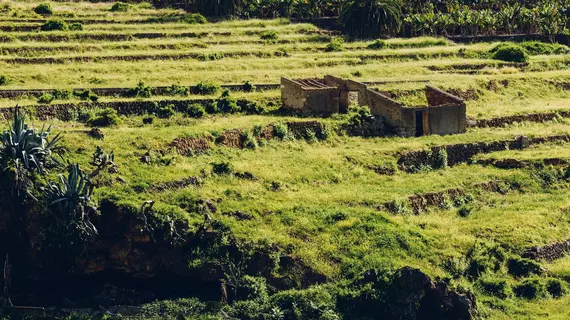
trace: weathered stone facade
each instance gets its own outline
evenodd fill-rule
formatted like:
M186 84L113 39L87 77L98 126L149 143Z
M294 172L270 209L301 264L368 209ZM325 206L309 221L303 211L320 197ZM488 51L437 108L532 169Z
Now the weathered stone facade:
M425 90L428 105L419 107L407 107L389 97L380 91L370 89L364 84L356 81L343 79L328 75L321 79L307 79L293 80L282 78L281 84L283 107L288 110L304 113L315 113L328 115L340 112L347 112L351 101L351 95L355 93L358 95L357 102L359 106L368 106L374 115L383 117L389 125L395 128L400 135L407 136L419 136L433 134L445 135L450 134L464 133L467 127L466 106L463 100L453 95L428 85Z

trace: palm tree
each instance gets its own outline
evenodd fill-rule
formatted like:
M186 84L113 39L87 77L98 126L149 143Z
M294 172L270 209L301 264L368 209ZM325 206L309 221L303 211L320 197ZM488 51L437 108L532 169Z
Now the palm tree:
M341 23L345 28L349 35L353 37L364 38L377 38L381 36L388 36L396 34L400 29L402 22L402 10L400 0L345 0L341 8L341 14L339 18Z
M239 12L242 7L245 6L246 2L245 0L195 0L195 6L197 11L206 16L215 17L220 17L234 15Z

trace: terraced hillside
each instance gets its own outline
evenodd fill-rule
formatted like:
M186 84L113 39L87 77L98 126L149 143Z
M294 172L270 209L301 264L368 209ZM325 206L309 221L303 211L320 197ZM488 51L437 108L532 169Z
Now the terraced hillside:
M52 2L53 17L37 15L32 2L6 1L0 9L0 112L9 127L16 111L25 113L35 128L46 122L63 137L53 155L60 163L37 170L26 163L23 170L2 170L1 248L9 255L13 279L4 300L6 316L22 311L14 306L48 307L48 314L84 313L96 318L103 309L112 314L199 319L424 319L428 318L535 319L565 319L569 315L568 261L570 230L569 204L570 49L560 46L532 51L528 62L521 63L492 60L489 51L499 43L456 44L441 37L342 42L339 34L286 20L242 20L199 23L199 17L170 9L155 9L147 4L130 5L125 12L111 12L112 3ZM360 81L410 105L422 104L426 83L442 88L466 100L469 125L467 134L410 138L392 136L361 108L330 117L293 115L280 110L280 78L318 78L328 74ZM81 187L54 202L60 175L68 176L67 163L78 163L93 194ZM43 24L54 18L81 25L83 30L41 31ZM371 122L376 126L372 137L362 137L362 128ZM0 163L8 163L8 153L1 154ZM21 180L27 192L6 192L20 189Z

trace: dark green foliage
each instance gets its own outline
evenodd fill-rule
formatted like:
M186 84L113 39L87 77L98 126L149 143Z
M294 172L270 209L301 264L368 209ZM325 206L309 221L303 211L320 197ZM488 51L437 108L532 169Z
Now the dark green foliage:
M201 82L196 85L195 89L197 94L204 95L211 95L215 94L220 90L220 86L216 84L212 83L207 83Z
M344 42L344 39L341 37L333 37L330 42L325 48L325 51L328 52L339 52L344 50L343 46Z
M83 25L80 23L76 22L69 25L69 30L72 31L83 31Z
M172 117L175 113L174 109L174 105L170 104L169 105L162 107L160 107L157 111L157 116L162 119L167 119Z
M350 108L348 119L341 127L349 135L353 136L372 137L385 136L386 128L383 118L373 116L369 107L366 106L362 107Z
M480 278L477 282L480 287L484 291L488 294L504 299L510 296L510 288L506 280L502 279L494 278Z
M243 91L247 92L251 92L255 91L256 87L249 81L246 81L244 85L243 86Z
M195 7L198 12L208 17L223 17L233 15L239 12L243 8L244 8L247 2L244 0L195 0Z
M247 132L243 134L241 138L244 148L250 149L253 150L257 149L258 145L257 139L254 136L251 132Z
M514 44L501 44L490 50L490 54L492 59L505 61L512 62L527 62L529 58L529 54L526 49L518 45Z
M561 54L565 54L570 53L570 47L556 43L548 43L537 41L529 41L520 43L520 46L526 50L531 55L540 55Z
M68 100L72 98L73 97L73 93L71 90L67 89L57 89L52 92L54 99L59 100Z
M535 274L540 275L543 271L540 265L534 261L526 258L515 257L511 258L507 261L507 266L509 274L518 277L526 277L530 275Z
M248 114L255 114L259 115L260 114L264 114L266 111L264 107L264 106L257 102L248 102L245 106L241 108L241 111Z
M458 210L458 216L465 218L471 215L473 208L470 206L466 205L462 205Z
M219 108L218 110L218 106L217 102L212 102L214 103L207 103L205 109L207 113L211 114L215 114L220 112Z
M229 90L224 90L224 91L221 96L216 103L217 104L217 108L219 112L226 113L235 113L241 111L240 107L237 105L237 101L232 97L231 96Z
M189 13L185 14L172 14L162 15L157 17L153 17L146 19L150 23L176 23L199 24L203 24L207 23L207 19L202 15L198 13Z
M547 291L552 297L557 298L561 297L567 294L568 292L568 286L566 282L559 279L548 279L546 283L546 289Z
M101 127L112 126L117 125L121 123L121 119L120 119L116 110L112 108L106 108L106 109L96 112L95 115L90 118L87 122L88 125L95 127Z
M140 81L135 88L132 88L127 91L126 94L127 97L133 97L150 98L152 95L152 88L149 86L145 85L145 83L141 81Z
M147 116L142 119L143 124L148 125L152 124L154 121L154 117L152 116Z
M56 234L63 237L72 244L77 241L86 241L94 237L98 233L96 228L89 219L97 214L97 210L91 199L94 187L91 183L90 176L81 170L77 164L71 164L68 168L68 176L61 175L59 182L50 181L45 189L47 205L50 211L55 217L50 217L56 224Z
M11 80L8 76L4 75L0 75L0 86L2 86L10 84Z
M431 166L432 168L437 170L439 169L443 169L447 168L448 164L447 162L448 156L445 148L438 148L438 149L432 152L430 156L430 160Z
M287 125L283 123L276 123L274 126L274 135L278 138L284 140L289 138L290 137L289 130Z
M114 3L112 7L110 9L111 12L128 12L131 7L131 5L127 3L121 2L116 2L118 3Z
M168 88L166 89L165 94L171 96L188 96L189 94L189 87L185 86L182 86L174 84Z
M149 317L160 317L164 319L197 319L205 313L207 305L196 298L184 298L182 299L172 300L156 301L142 306L142 315Z
M98 100L98 96L91 91L90 89L86 89L84 90L80 90L74 91L74 95L82 100L90 100L94 102L97 102Z
M27 192L32 183L30 177L31 173L35 173L44 174L48 167L58 164L53 158L53 153L61 149L58 145L61 139L59 134L52 139L48 138L51 132L51 126L46 129L37 130L28 126L25 115L17 107L12 120L12 126L8 129L3 131L0 136L0 173L3 190L10 190L11 194L17 194L18 196ZM8 185L3 185L6 181Z
M267 30L262 33L260 37L263 40L273 40L273 41L278 39L278 35L276 31L272 30Z
M378 50L387 48L388 45L387 44L384 40L377 40L367 46L368 49Z
M204 107L200 104L195 103L193 104L189 104L186 109L185 112L188 116L195 118L200 118L206 115L206 112Z
M398 0L347 0L342 3L341 13L339 20L344 26L349 35L353 37L364 38L377 38L381 36L387 36L396 34L400 29L402 22L402 13L401 2Z
M477 244L471 248L469 250L467 254L468 263L466 271L467 277L471 279L477 279L489 271L499 271L506 258L506 255L503 249L499 246L482 243L484 244Z
M513 286L513 291L516 296L529 299L533 299L541 297L544 297L546 293L544 285L537 279L526 279L521 283Z
M44 93L38 98L37 102L40 104L49 104L54 100L54 96L50 94L46 93Z
M340 315L337 314L336 307L336 300L329 290L323 286L317 286L303 290L291 290L278 292L278 293L271 297L271 301L279 307L279 309L283 311L286 319L339 319Z
M64 20L60 19L50 19L39 28L43 31L65 31L69 29L68 25L67 24Z
M53 14L53 11L50 4L48 3L42 3L40 4L34 8L34 12L41 15L48 16Z
M221 162L217 163L212 163L213 173L216 174L220 175L229 174L233 173L234 170L232 164L228 162Z
M211 61L220 60L224 58L225 57L224 54L220 53L209 53L207 54L202 54L197 57L197 60L202 61Z

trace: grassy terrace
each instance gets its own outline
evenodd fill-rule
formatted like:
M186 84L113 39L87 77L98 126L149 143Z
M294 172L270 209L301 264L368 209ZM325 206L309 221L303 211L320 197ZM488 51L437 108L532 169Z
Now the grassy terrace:
M349 115L335 115L329 118L281 116L277 112L280 90L248 92L231 92L232 97L261 103L278 102L264 107L270 112L261 115L231 114L209 114L197 119L178 113L167 119L155 117L152 124L143 124L143 116L121 116L119 125L101 128L106 138L97 141L86 134L90 127L79 119L47 121L63 133L67 159L89 169L95 145L114 153L119 173L102 175L94 201L108 200L138 208L144 201L155 200L158 213L186 219L194 232L204 223L204 215L187 208L198 199L215 199L218 210L211 218L228 228L239 241L282 250L278 253L291 255L334 284L370 269L394 270L408 265L449 280L452 287L472 290L476 295L482 319L566 319L570 297L526 299L509 294L508 298L497 297L482 286L485 279L503 279L511 288L524 280L509 274L504 264L475 279L456 272L473 261L474 248L498 248L508 257L518 257L529 248L567 240L570 233L568 192L570 184L563 168L525 169L504 169L467 163L439 170L424 168L411 175L396 168L401 153L443 145L514 139L521 135L533 137L569 134L570 120L562 118L542 123L525 122L497 128L470 128L466 134L447 136L362 138L349 136L339 130L349 119ZM468 117L476 119L570 110L568 54L534 55L525 67L492 60L485 54L498 43L456 44L446 40L431 38L386 40L386 49L368 49L370 42L344 42L342 51L328 53L325 48L336 35L309 24L292 24L285 20L225 21L205 24L167 23L146 23L146 18L182 12L154 9L144 4L122 13L108 11L113 3L52 2L56 15L70 21L84 21L84 31L17 31L19 27L39 27L46 19L33 13L33 2L8 1L12 11L0 13L0 28L14 28L0 34L0 75L7 79L0 89L133 88L141 81L150 86L193 85L204 81L219 84L277 84L281 77L316 78L329 74L361 81L399 81L372 87L395 94L397 100L410 105L426 103L422 90L426 83L401 81L426 81L441 88L473 92L467 103ZM253 134L255 127L291 121L317 121L326 124L329 134L326 140L276 139L261 142L254 150L225 147L215 143L201 155L183 156L172 147L173 140L186 137L217 137L234 128ZM567 142L479 155L473 159L541 160L556 157L570 159ZM412 214L410 196L460 188L466 195L459 204L448 198L438 206L429 206L419 215ZM539 261L544 273L530 278L570 280L570 259L566 257L552 262ZM138 98L100 96L98 102L219 99L220 91L213 94ZM50 108L35 98L26 96L13 99L0 99L0 109L20 105ZM229 162L237 173L248 172L258 179L244 179L232 174L213 174L212 163ZM160 189L155 187L190 177L199 177L201 185ZM504 192L489 191L475 185L495 181L511 186ZM245 211L252 219L240 219L223 213ZM84 109L91 116L100 109L96 102ZM275 31L276 40L260 39L267 31ZM86 102L74 97L50 104ZM377 168L395 168L394 174L379 174ZM401 205L398 210L388 210L383 204L391 202ZM35 114L31 115L36 126L41 126ZM150 162L140 161L148 151ZM142 34L161 33L154 39ZM490 259L486 250L481 257ZM461 216L466 207L470 214Z

